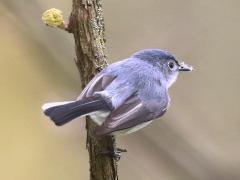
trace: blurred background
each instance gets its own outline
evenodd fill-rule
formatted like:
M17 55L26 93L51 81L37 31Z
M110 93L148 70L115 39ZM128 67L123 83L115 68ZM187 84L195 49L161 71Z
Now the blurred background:
M240 179L240 112L239 108L240 94L240 58L239 51L240 35L240 0L224 0L220 1L196 0L181 1L175 0L143 0L119 1L103 0L109 61L114 62L127 57L136 51L145 48L158 48L167 49L172 52L180 59L194 66L196 71L180 75L177 83L170 89L171 99L171 107L164 117L136 133L118 138L118 147L128 148L128 153L124 154L119 164L119 171L120 179L129 180L236 180ZM46 27L41 20L41 15L44 10L54 7L62 10L66 20L71 11L71 0L36 0L32 1L24 0L0 0L0 92L1 121L0 132L0 179L9 180L73 180L88 179L89 174L88 155L85 145L86 132L84 128L85 122L80 120L72 122L60 128L52 124L42 113L40 107L44 102L75 99L81 90L79 80L78 71L74 64L74 43L72 35L60 30Z

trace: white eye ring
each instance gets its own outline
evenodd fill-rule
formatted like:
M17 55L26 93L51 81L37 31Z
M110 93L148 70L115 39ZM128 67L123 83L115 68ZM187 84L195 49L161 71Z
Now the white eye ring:
M176 64L172 61L171 61L169 63L168 61L168 66L172 71L173 69L175 65Z

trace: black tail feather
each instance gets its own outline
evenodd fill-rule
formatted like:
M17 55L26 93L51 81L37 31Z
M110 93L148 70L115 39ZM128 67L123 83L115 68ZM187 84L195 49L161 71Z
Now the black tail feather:
M59 126L63 125L76 118L80 116L86 115L92 112L99 111L101 110L106 111L110 110L109 106L107 104L102 98L96 97L90 97L92 98L87 98L80 100L72 102L62 105L54 106L49 108L44 111L44 114L50 118L55 124Z

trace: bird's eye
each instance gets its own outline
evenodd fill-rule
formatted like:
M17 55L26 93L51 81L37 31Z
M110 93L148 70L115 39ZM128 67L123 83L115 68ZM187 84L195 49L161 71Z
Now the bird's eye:
M175 64L173 61L171 61L168 63L168 67L172 70L174 68Z

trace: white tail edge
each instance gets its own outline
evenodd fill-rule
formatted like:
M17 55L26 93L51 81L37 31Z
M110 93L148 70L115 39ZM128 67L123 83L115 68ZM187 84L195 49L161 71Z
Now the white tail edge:
M75 101L65 101L61 102L53 102L47 103L45 104L41 107L43 111L45 111L50 108L56 106L62 105L74 102Z

